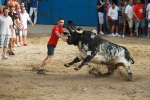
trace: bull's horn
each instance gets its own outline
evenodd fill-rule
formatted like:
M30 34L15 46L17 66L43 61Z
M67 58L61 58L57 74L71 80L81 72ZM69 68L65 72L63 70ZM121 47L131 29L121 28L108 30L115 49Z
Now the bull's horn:
M84 33L83 32L82 28L80 31L76 30L75 31L80 34Z
M75 32L75 30L71 30L73 29L69 26L68 26L70 31L73 32Z

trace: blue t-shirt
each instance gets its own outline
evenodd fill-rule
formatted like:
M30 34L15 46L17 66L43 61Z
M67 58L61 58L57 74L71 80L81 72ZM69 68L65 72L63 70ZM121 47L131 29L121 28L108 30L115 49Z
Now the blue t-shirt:
M30 7L32 7L36 8L37 6L37 1L39 0L30 0Z

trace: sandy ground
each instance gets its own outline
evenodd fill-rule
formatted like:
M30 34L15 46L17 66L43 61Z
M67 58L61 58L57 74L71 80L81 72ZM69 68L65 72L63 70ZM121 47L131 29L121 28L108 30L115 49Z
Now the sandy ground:
M89 67L86 64L81 70L77 71L74 70L75 64L71 67L67 68L63 66L65 62L66 63L71 61L75 58L78 53L77 47L68 45L60 39L58 45L55 50L55 54L53 60L45 67L47 75L41 75L37 74L34 68L40 66L40 65L47 54L46 53L47 51L46 44L49 38L49 34L38 34L34 35L29 35L28 40L29 46L25 47L18 47L16 51L14 51L16 55L11 57L7 60L0 60L0 100L150 100L150 39L146 38L139 38L133 37L135 38L127 37L123 38L119 37L115 37L115 38L103 36L102 37L112 42L126 47L130 52L135 60L135 64L131 65L131 70L133 74L134 81L127 81L127 74L124 68L121 67L116 70L114 74L108 77L99 77L97 78L92 75L88 74ZM94 64L95 67L100 65ZM86 91L83 89L86 88ZM103 68L100 69L103 70Z

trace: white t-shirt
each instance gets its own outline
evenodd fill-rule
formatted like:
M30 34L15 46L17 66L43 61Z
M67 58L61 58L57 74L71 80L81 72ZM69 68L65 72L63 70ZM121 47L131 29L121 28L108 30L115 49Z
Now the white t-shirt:
M23 27L23 29L27 29L27 21L31 20L30 19L29 14L25 12L23 15L21 12L20 16L20 20Z
M147 6L146 10L148 11L148 19L150 19L150 2Z
M11 17L10 16L6 17L3 15L1 16L0 17L0 34L6 34L11 35L12 33L10 27L11 26L13 25L13 22Z
M129 5L127 5L125 11L125 12L128 16L129 18L133 18L133 6Z
M117 6L115 6L114 10L111 6L110 9L108 11L108 17L109 15L112 19L117 20L118 20L118 13L119 7Z

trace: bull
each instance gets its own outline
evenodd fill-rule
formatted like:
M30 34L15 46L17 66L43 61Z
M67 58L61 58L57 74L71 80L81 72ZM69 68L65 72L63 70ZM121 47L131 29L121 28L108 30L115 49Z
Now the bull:
M129 52L124 46L120 46L114 43L108 41L104 39L97 35L96 36L96 32L90 31L83 31L82 28L76 28L73 22L71 21L69 21L69 25L65 27L69 30L70 34L70 35L67 40L68 45L73 45L77 46L80 52L80 54L72 61L63 65L66 67L69 67L75 63L82 61L81 64L74 68L75 70L79 70L80 69L86 64L91 61L95 59L99 62L99 64L111 65L111 67L108 67L108 70L107 75L110 75L114 73L114 69L115 71L119 66L123 66L126 70L128 74L130 79L132 79L132 73L130 69L130 65L133 64L134 64L134 60Z

